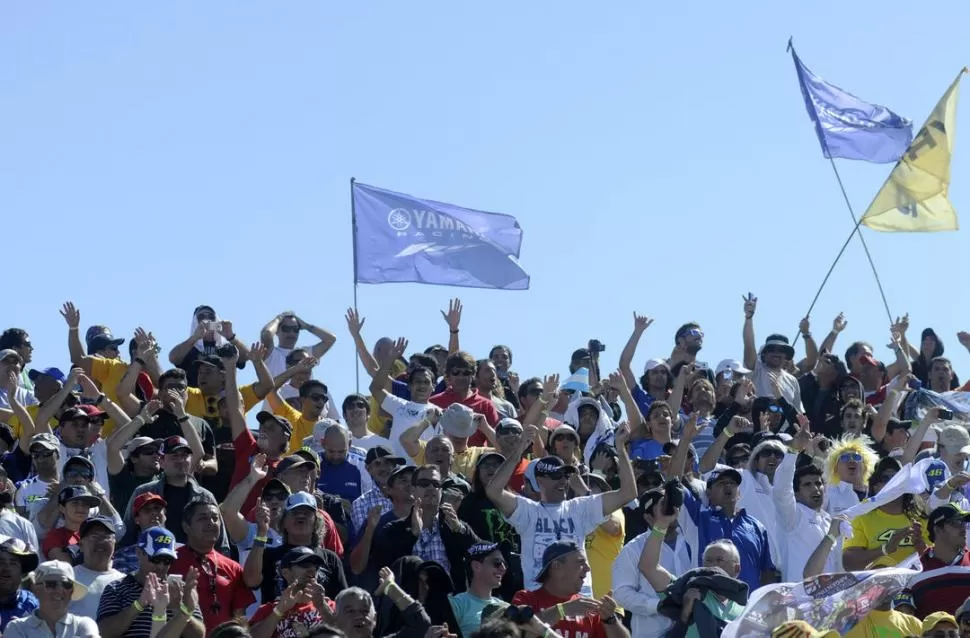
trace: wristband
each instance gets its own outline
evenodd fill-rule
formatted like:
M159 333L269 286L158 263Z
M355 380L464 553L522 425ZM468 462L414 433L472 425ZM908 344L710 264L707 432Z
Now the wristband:
M181 612L186 615L186 616L191 617L193 616L194 610L191 609L187 607L184 603L180 603L179 607Z
M278 606L275 606L272 610L271 614L275 615L281 619L285 616L285 614L279 610Z
M97 399L94 404L96 406L100 406L106 398L106 396L104 393L100 393Z
M132 603L132 607L134 607L139 613L145 610L147 608L139 601L141 600L136 600Z
M231 337L229 336L224 335L224 339L225 338L227 342L233 342L231 341L235 340L236 336L234 333Z
M138 363L141 367L146 367L146 363L145 362L142 358L138 357L136 357L135 359L134 357L134 362Z
M601 618L601 622L608 625L612 625L616 623L617 619L616 615L614 614L613 614L608 617L604 618Z
M459 332L459 330L450 330L450 333L453 334L458 334Z
M167 615L164 614L160 615L156 615L152 614L152 620L156 622L167 622Z
M833 545L837 543L837 539L834 535L830 534L828 534L823 538L827 539L831 541Z
M560 620L565 619L566 615L563 603L557 603L556 607L559 617Z
M265 548L267 544L267 542L264 538L263 540L255 539L252 546L253 549L258 548Z
M177 419L178 424L179 423L183 423L189 421L190 417L191 416L187 415L187 414Z
M650 530L652 535L662 537L666 536L667 532L667 528L658 527L654 526Z
M69 327L69 332L77 332L79 331L79 327Z
M735 432L728 427L725 427L722 431L723 435L724 433L729 438L733 436L734 436Z
M260 542L264 544L268 543L268 537L264 536L258 536L254 537L254 542Z
M886 556L888 555L887 548L887 544L883 544L880 549L881 553L882 556Z

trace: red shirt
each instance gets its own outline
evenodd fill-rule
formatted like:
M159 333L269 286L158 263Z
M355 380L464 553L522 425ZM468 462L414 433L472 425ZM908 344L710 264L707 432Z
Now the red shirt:
M250 474L252 457L260 452L255 438L247 427L234 441L234 458L235 464L230 484L230 490L240 483ZM241 509L242 512L248 512L255 507L257 499L261 496L263 488L269 480L273 470L279 464L279 459L267 459L267 467L270 471L267 477L256 483L249 493Z
M522 459L513 471L508 484L509 488L516 493L521 493L524 485L525 478L524 474L530 461L527 459Z
M243 568L235 561L213 550L204 555L200 555L186 545L176 550L177 558L170 568L170 573L185 576L191 567L195 567L198 572L198 583L197 588L200 607L207 633L220 624L244 612L247 607L256 601L252 592L243 581ZM217 611L212 608L217 601L219 606Z
M488 424L494 427L500 419L498 413L491 400L474 390L470 396L462 400L457 395L452 389L448 388L444 391L429 398L430 403L444 409L454 403L460 403L471 409L476 413L484 415ZM488 445L483 434L477 431L468 439L468 447Z
M73 531L65 527L60 527L49 531L44 538L41 546L42 552L44 557L49 559L48 555L51 550L57 548L63 549L71 545L78 545L80 539L78 531Z
M278 623L271 638L301 638L306 635L306 629L325 622L329 619L323 616L311 602L306 604L295 606ZM249 622L251 627L264 620L270 616L278 601L274 601L262 605L256 610ZM327 598L327 603L331 610L335 612L335 603Z
M568 616L551 626L564 638L605 638L606 634L604 626L598 616L592 616L574 617ZM581 597L577 594L564 598L554 596L544 589L540 589L532 591L521 590L513 596L512 605L529 605L537 614L560 603L565 603Z
M930 547L920 556L923 572L912 579L909 587L911 591L920 619L939 610L950 613L961 605L970 595L970 554L965 549L957 562L945 563L936 557Z

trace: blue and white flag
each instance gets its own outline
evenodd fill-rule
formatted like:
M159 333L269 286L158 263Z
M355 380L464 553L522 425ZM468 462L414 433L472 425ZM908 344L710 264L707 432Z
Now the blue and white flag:
M529 289L530 277L518 263L523 232L516 219L509 215L480 211L416 197L354 182L352 192L355 216L355 282L362 283L412 282L436 285L515 290Z
M816 132L825 157L863 160L876 163L896 162L908 148L912 140L912 122L884 107L866 102L815 75L801 62L789 40L789 46L794 62L799 82L809 116L815 124Z

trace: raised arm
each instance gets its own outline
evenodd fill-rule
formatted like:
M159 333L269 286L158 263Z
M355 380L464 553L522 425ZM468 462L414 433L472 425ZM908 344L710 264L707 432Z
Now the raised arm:
M276 379L274 379L265 361L268 356L265 350L265 346L260 342L256 342L250 347L248 359L252 364L257 376L257 380L253 387L253 391L258 398L266 397L270 392L282 385L276 385ZM244 413L245 415L245 406L241 406ZM297 371L298 369L293 371L290 376Z
M889 345L895 354L895 359L894 363L888 366L886 373L887 377L892 378L910 371L910 364L904 348L901 343L901 335L894 331L891 334L891 341Z
M421 451L420 442L420 438L427 428L436 425L441 415L441 410L436 405L429 408L421 419L413 425L402 432L399 438L399 441L406 452L412 459L417 458Z
M610 374L608 378L610 384L618 393L625 410L630 428L631 434L644 431L645 420L633 396L621 370Z
M290 314L289 312L285 312L279 314L269 321L262 329L260 335L260 340L266 349L266 356L273 352L276 345L276 337L280 324L284 317Z
M235 354L227 357L221 357L225 371L225 390L226 410L228 414L233 442L246 430L245 412L238 386L236 366L238 355ZM260 364L265 368L265 362L257 356L253 360L254 365Z
M16 396L19 383L18 375L11 370L4 382L4 387L6 391L9 405L14 414L21 423L22 433L20 440L21 450L29 455L29 444L30 438L35 434L35 425L32 418L24 406L20 404ZM50 432L49 425L45 425L46 431Z
M819 543L810 556L803 570L803 578L808 579L813 578L822 573L825 569L827 559L838 542L841 525L844 521L841 517L833 517L830 524L829 532ZM846 561L845 568L850 570L849 561ZM863 567L853 568L861 570ZM845 551L842 556L846 557Z
M345 316L349 331L355 343L355 348L361 363L367 373L372 377L374 377L380 366L364 341L361 332L365 319L360 317L355 308L348 308Z
M620 489L603 493L602 498L603 515L607 516L623 507L627 503L637 498L636 479L627 447L630 435L630 428L628 423L622 423L615 433L615 443L617 454L617 462L620 484Z
M780 531L792 531L798 523L798 513L793 484L796 467L797 451L804 450L811 440L811 436L807 422L799 425L799 430L791 442L791 446L796 452L788 452L776 470L772 488L772 498L781 527Z
M311 352L317 359L321 359L332 347L336 341L336 336L327 330L306 322L296 316L296 320L300 329L308 331L320 340L320 341L311 348Z
M925 413L919 424L911 434L910 438L905 447L903 455L899 462L904 464L912 462L920 450L923 444L923 440L927 432L933 424L939 421L939 407L931 407Z
M844 316L844 314L840 312L838 316L833 321L833 325L832 329L824 339L820 347L820 351L831 353L833 351L838 335L844 330L847 325L847 321Z
M249 526L242 511L245 502L253 488L263 479L267 476L266 455L260 452L253 457L250 466L250 473L241 481L231 489L224 502L219 505L225 524L227 533L232 543L237 544L243 541L248 536ZM259 498L256 503L256 512L259 513L264 506Z
M805 346L806 356L796 364L798 369L801 373L806 373L813 370L818 360L819 350L812 336L810 328L810 320L807 316L801 320L799 327L799 331Z
M633 389L637 384L637 379L632 369L632 361L636 352L637 347L643 334L652 323L653 319L643 315L639 315L634 311L634 328L632 333L620 354L619 361L619 369L628 387Z
M179 343L171 349L168 356L169 362L174 366L179 366L189 354L196 342L204 337L208 324L206 321L200 321L196 327L195 331L185 340Z
M388 355L384 360L380 362L380 367L373 376L369 389L379 408L382 404L389 393L388 389L391 385L392 380L390 372L395 361L399 359L406 350L408 344L407 340L402 337L397 339L390 349Z
M448 351L450 355L460 351L459 330L463 307L461 300L457 298L450 300L448 311L440 311L447 324L449 329L449 344Z
M683 428L682 435L679 441L669 464L669 474L676 477L683 476L686 472L686 464L690 445L701 429L698 425L698 418L696 413L692 413Z
M74 389L78 383L79 377L85 373L79 366L71 370L64 384L58 392L42 404L38 409L34 425L35 429L39 423L45 429L39 430L50 432L49 421L54 418L61 408L67 397ZM28 437L25 432L20 439L21 450L28 454L28 450L24 446L29 446L30 437L37 433L36 428Z
M695 371L695 365L692 363L685 363L680 369L674 383L671 393L667 398L666 401L675 419L680 413L683 399L686 389L687 378Z
M660 565L661 551L668 528L672 525L676 525L680 509L675 507L672 515L665 514L666 502L665 496L655 504L652 510L654 522L647 541L639 561L639 569L650 585L658 594L664 592L675 579L673 575Z
M69 334L68 343L71 360L73 366L81 367L86 374L91 374L92 361L90 357L85 356L84 348L81 342L79 334L80 315L79 311L72 302L65 302L62 307L60 313L67 323L69 330Z
M154 415L161 407L160 401L153 399L145 404L136 416L120 427L116 427L106 440L108 473L115 476L123 470L125 462L122 452L123 448L144 425L154 420Z
M513 515L517 505L516 495L506 488L509 480L523 455L532 445L535 434L535 425L524 426L523 434L520 440L518 454L510 454L496 472L486 487L486 495L506 517Z
M890 386L887 392L886 397L873 420L870 430L870 434L873 441L877 443L881 442L885 436L888 423L890 419L896 411L903 394L899 389L912 375L908 374L897 378L890 382Z
M744 309L745 319L743 329L743 347L744 365L749 369L754 370L757 360L757 350L753 322L753 318L756 311L757 302L757 298L749 293L744 299Z

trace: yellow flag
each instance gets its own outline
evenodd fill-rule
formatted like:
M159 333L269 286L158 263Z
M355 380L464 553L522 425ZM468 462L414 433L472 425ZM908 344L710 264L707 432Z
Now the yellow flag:
M956 112L960 78L968 70L964 67L950 86L895 167L863 216L861 223L875 230L893 232L932 232L958 230L958 221L956 212L948 200L948 189L950 182L950 166L956 126Z

